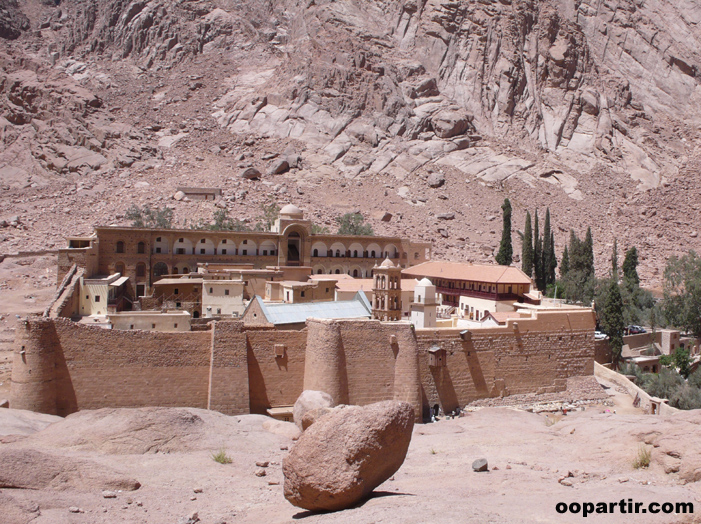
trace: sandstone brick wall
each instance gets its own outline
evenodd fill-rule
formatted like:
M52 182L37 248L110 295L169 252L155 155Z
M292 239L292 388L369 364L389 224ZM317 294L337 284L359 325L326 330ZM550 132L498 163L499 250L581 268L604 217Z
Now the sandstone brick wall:
M105 407L184 406L214 409L228 414L265 413L268 408L292 405L304 389L321 389L330 393L338 403L366 404L394 398L414 404L419 419L428 415L428 407L438 403L447 412L476 399L501 395L564 390L567 377L592 374L595 350L593 314L587 313L549 315L540 312L537 319L509 321L507 327L473 330L463 337L457 329L415 331L410 324L357 320L309 320L305 330L285 331L263 326L246 326L240 321L213 321L210 330L181 333L109 330L77 324L65 318L33 318L18 327L12 375L11 407L64 415L79 410ZM429 366L429 351L435 347L446 351L445 366Z

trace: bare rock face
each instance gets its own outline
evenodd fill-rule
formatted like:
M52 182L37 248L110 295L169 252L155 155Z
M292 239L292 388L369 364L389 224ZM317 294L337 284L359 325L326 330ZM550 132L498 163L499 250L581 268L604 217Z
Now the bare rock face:
M122 475L108 467L90 461L46 453L31 449L3 449L0 453L0 487L5 488L38 489L65 489L72 488L82 490L94 489L135 490L140 487L140 483Z
M302 393L295 403L293 410L293 418L295 423L300 429L304 429L302 422L304 415L308 412L318 408L332 408L336 405L333 399L329 394L321 391L305 390Z
M319 407L306 412L302 418L301 424L302 426L302 430L305 431L312 425L322 417L330 413L334 410L333 408Z
M286 499L296 506L315 511L344 509L352 506L367 496L400 468L405 458L410 443L414 421L414 409L406 402L386 401L366 406L353 406L328 414L309 427L283 462L284 492Z

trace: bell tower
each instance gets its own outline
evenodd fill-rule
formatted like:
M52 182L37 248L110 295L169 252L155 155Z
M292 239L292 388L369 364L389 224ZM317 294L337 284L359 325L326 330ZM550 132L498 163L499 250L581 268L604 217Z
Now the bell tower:
M387 259L379 266L375 265L373 269L373 318L384 321L397 321L401 319L402 314L401 291L401 268L399 265L395 266L391 260Z

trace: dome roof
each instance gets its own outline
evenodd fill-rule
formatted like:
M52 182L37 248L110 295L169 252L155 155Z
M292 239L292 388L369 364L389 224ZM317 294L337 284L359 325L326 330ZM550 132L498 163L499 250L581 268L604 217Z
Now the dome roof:
M432 282L429 279L425 277L417 283L420 286L433 286Z
M388 258L386 258L384 262L380 265L380 267L385 268L393 268L395 267L391 260Z
M286 204L280 211L280 215L300 216L304 214L303 213L298 207L293 204Z

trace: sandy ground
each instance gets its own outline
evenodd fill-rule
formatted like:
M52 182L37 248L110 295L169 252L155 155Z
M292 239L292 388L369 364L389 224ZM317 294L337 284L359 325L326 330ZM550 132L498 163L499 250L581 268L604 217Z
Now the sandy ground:
M134 453L150 441L163 443L153 424L136 427L130 420L136 410L115 410L108 418L109 431L83 411L83 421L72 416L32 436L0 444L0 458L4 447L37 448L64 456L87 458L138 480L143 486L135 492L119 492L115 499L104 499L98 486L64 490L4 489L1 494L11 497L11 503L39 509L24 523L183 523L196 512L202 523L339 523L343 522L392 523L483 523L582 522L582 515L560 515L555 509L558 502L615 502L629 498L637 502L693 502L697 509L696 520L680 515L598 515L589 518L601 523L636 522L644 523L701 522L701 486L697 483L682 485L675 474L665 474L654 453L651 468L635 470L632 464L643 434L665 429L667 422L657 416L604 413L597 406L556 419L547 416L499 408L487 408L456 419L416 426L407 459L397 474L377 489L373 497L351 510L318 515L291 506L283 497L281 462L293 441L262 429L262 416L228 417L199 410L188 410L204 419L203 431L188 441L184 428L163 426L163 433L172 435L167 448L154 453ZM223 466L213 461L210 454L223 446L234 462ZM474 473L470 464L477 458L488 458L490 472ZM266 477L255 477L256 461L270 461ZM573 486L559 483L564 476ZM69 507L78 508L82 513L70 513ZM91 430L100 433L91 438Z

